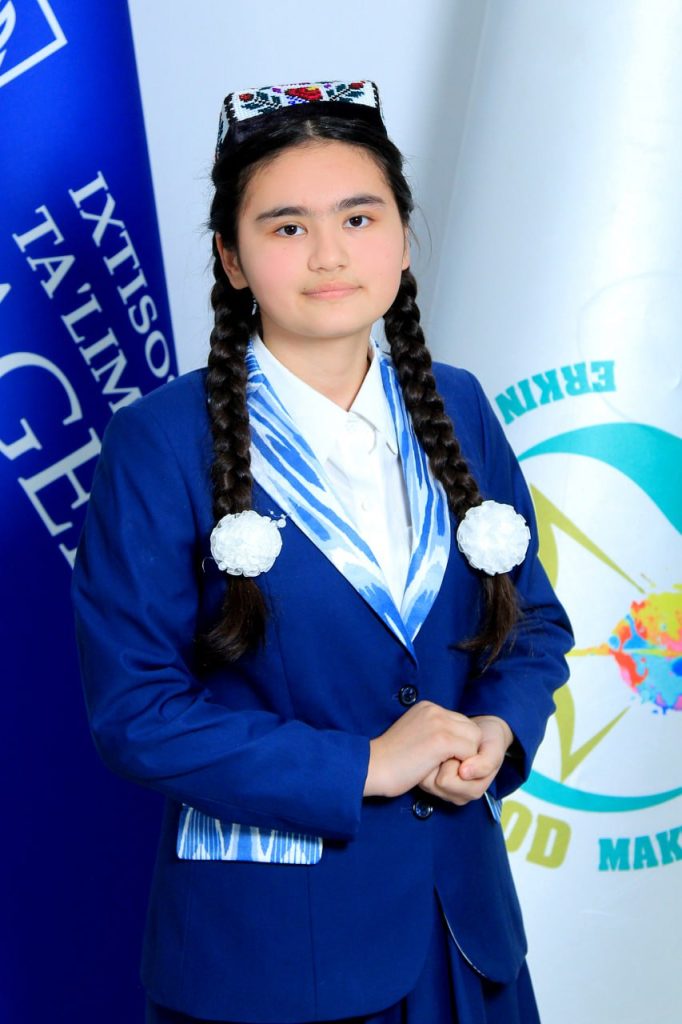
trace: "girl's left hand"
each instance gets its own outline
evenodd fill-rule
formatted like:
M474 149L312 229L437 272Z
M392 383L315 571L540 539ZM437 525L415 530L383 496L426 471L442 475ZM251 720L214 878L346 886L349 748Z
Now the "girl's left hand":
M496 716L476 716L471 718L481 729L482 737L477 753L463 761L452 759L445 761L419 783L421 789L444 800L460 806L481 797L496 777L514 737L508 724L502 719Z

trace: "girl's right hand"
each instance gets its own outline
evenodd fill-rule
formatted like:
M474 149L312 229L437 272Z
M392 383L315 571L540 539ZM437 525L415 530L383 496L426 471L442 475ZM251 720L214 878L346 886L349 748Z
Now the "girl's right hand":
M370 741L370 760L363 796L395 797L402 795L417 785L444 762L453 759L459 762L475 755L479 748L482 736L480 727L473 721L460 713L449 710L429 701L421 701L405 712L385 733Z

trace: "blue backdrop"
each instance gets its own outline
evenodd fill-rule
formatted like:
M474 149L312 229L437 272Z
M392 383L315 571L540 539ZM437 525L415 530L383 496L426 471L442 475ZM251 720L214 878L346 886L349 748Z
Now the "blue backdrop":
M68 593L70 572L103 430L112 412L169 379L176 369L128 10L124 1L88 5L74 0L7 0L0 4L0 67L2 202L0 209L0 450L2 634L3 684L8 703L2 716L3 797L2 876L6 883L0 1007L1 1021L119 1024L142 1020L143 997L138 979L139 948L160 808L156 797L110 775L99 761L90 740L80 687Z

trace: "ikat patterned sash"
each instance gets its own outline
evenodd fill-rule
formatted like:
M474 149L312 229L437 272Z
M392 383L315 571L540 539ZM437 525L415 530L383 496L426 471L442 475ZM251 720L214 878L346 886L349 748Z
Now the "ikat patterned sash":
M409 568L401 608L397 609L375 556L360 536L331 489L322 466L294 424L259 365L250 344L247 354L247 398L252 435L251 462L252 475L288 516L345 577L413 657L413 642L438 593L448 560L451 538L446 496L442 487L432 476L426 456L417 441L390 358L375 345L375 356L379 359L383 385L395 427L411 513L413 539ZM315 864L321 859L323 842L321 838L244 826L216 820L186 805L182 808L176 852L181 859L240 860L270 863Z
M430 472L426 456L416 438L391 359L375 345L376 356L380 361L381 377L396 431L412 521L412 546L409 568L401 608L397 609L375 556L357 531L329 484L324 470L294 424L259 365L251 345L247 354L247 398L252 435L251 466L253 477L302 531L345 577L414 657L413 642L437 595L445 572L450 548L450 527L445 492Z

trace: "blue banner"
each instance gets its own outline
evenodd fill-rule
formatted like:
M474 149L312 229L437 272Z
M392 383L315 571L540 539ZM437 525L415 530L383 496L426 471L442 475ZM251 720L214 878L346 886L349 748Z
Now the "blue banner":
M8 703L3 715L2 756L6 759L2 848L6 886L0 1008L1 1020L112 1024L143 1019L143 996L138 979L138 961L147 891L159 814L158 799L110 775L97 759L88 731L79 680L69 598L70 574L104 428L112 413L176 375L176 366L129 17L126 2L87 4L69 0L0 0L0 82L3 201L0 213L0 449L2 633L2 676Z

